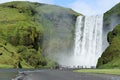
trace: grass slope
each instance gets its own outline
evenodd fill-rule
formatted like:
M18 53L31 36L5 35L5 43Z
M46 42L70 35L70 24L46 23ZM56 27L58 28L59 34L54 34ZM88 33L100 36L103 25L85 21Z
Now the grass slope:
M83 69L79 70L75 70L74 72L87 73L94 73L97 74L95 73L100 74L109 74L116 75L120 75L120 69Z
M79 14L75 12L70 9L65 8L56 6L38 3L33 3L25 1L23 2L16 1L14 2L10 2L2 4L0 4L0 68L39 68L43 67L47 68L48 67L55 66L55 63L47 58L44 53L47 51L47 47L50 46L54 48L58 45L62 48L64 49L66 47L70 46L72 43L71 39L73 36L74 26L76 17L81 14ZM61 39L62 37L64 41L67 40L65 44L69 44L66 46L64 46L64 45L60 43L56 44L56 39L59 40ZM60 36L64 34L64 38L63 36ZM59 24L63 23L62 24L62 25ZM54 36L55 34L55 38Z
M113 27L113 31L109 32L108 34L108 38L107 38L109 43L109 47L104 51L101 57L98 61L97 68L120 68L120 33L119 35L120 31L120 25L117 24L120 24L120 3L119 3L110 10L108 11L104 14L104 25L103 30L105 30L105 32L112 30Z
M108 40L110 45L109 46L102 55L98 62L98 66L97 64L98 68L120 68L120 25L117 25L113 31L111 32L109 32L108 36Z

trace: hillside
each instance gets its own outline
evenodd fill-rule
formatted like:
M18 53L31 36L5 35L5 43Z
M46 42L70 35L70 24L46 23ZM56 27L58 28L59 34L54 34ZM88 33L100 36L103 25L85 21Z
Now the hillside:
M104 29L103 27L104 32L108 32L109 31L107 39L109 43L109 47L107 47L107 48L103 53L100 59L99 59L97 67L100 68L120 68L120 25L117 24L120 24L120 3L118 4L110 10L104 14ZM111 29L113 31L110 31Z
M105 51L102 56L99 60L98 68L120 68L120 25L117 25L113 31L111 32L109 32L108 36L108 40L110 45L109 46Z
M47 58L46 56L49 54L53 57L55 53L68 53L67 51L72 49L72 46L74 42L74 37L73 39L76 17L81 14L79 14L70 9L57 6L53 5L44 4L38 3L24 2L20 2L16 1L18 2L10 2L2 4L0 4L0 67L3 68L33 68L50 67L55 65L55 63Z

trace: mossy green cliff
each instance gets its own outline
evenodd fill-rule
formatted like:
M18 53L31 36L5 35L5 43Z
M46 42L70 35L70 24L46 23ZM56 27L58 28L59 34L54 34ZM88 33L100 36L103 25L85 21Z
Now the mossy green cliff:
M102 55L102 56L99 60L98 64L98 68L120 68L120 25L117 25L113 31L111 32L109 32L108 36L109 46L104 52Z
M47 58L46 55L51 54L57 53L61 51L65 51L64 53L71 49L74 42L74 32L76 17L81 14L79 14L70 9L57 6L50 5L37 3L25 2L7 2L9 3L0 4L0 67L3 68L33 68L50 67L55 65L55 63Z
M119 26L120 22L120 3L118 4L110 10L104 14L104 25L103 30L107 31L108 30L112 30L113 28L113 31L110 31L108 34L107 41L108 39L109 44L108 48L104 51L101 57L102 58L99 58L97 66L99 68L120 68L120 24Z

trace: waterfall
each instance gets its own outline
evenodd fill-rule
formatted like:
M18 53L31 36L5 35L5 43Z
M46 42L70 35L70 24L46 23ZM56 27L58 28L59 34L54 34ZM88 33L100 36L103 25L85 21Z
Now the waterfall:
M84 68L87 68L96 67L97 62L99 57L101 56L102 52L102 36L103 20L103 16L95 15L97 16L91 16L87 17L87 16L85 17L81 16L77 17L76 25L75 34L75 41L74 54L74 58L73 62L72 62L74 66L80 66Z

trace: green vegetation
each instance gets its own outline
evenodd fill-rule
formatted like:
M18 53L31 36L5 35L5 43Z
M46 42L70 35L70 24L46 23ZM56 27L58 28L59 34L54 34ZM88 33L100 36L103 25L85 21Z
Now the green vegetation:
M56 50L65 51L63 50L64 48L67 52L68 47L69 49L73 43L73 39L74 33L73 34L75 22L76 17L81 14L79 14L75 12L70 9L65 8L61 7L44 4L38 3L22 2L16 1L14 2L10 2L2 4L0 4L0 68L46 68L55 67L56 63L48 58L46 55L49 53L49 54L53 54L57 53L54 50L58 51ZM59 42L59 43L56 42L60 41ZM63 41L60 40L62 39ZM65 42L64 44L62 43Z
M109 32L108 37L108 39L110 46L106 49L101 58L100 58L97 66L99 67L97 68L120 68L120 24L119 26L118 24L112 32Z
M120 3L119 3L116 5L111 9L104 14L104 22L103 20L104 24L104 28L106 29L110 29L111 26L114 26L112 27L116 26L116 24L120 23L120 9L119 11L120 7Z
M109 41L109 46L103 53L101 57L102 58L99 58L97 66L97 68L104 68L102 69L107 68L105 69L110 68L120 68L120 25L117 24L120 24L120 3L118 4L110 10L105 13L104 16L104 23L103 30L108 31L112 29L113 28L114 28L113 31L109 32L107 37L108 43Z
M80 70L75 70L74 72L87 73L92 73L103 74L107 74L120 75L120 69L82 69Z

